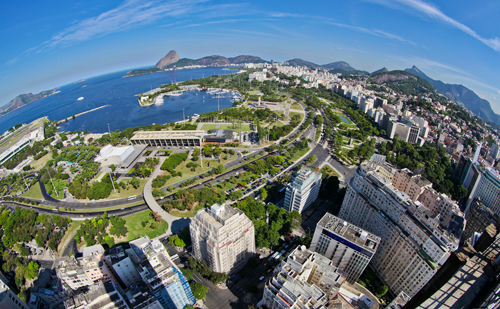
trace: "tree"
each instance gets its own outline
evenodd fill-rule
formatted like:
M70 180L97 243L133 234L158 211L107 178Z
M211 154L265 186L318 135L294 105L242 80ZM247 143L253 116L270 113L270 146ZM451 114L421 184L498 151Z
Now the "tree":
M129 183L136 189L140 186L140 181L135 177L133 177L130 181L129 179Z
M197 300L201 300L205 298L207 291L208 293L208 288L200 283L194 282L195 283L191 283L190 286L194 296Z
M380 286L377 290L376 289L375 296L379 298L385 295L388 291L388 287L384 285L382 286Z
M260 193L260 199L264 201L265 201L268 195L268 193L266 189L265 188L261 188Z
M114 172L116 170L116 166L113 164L111 165L110 166L111 170Z

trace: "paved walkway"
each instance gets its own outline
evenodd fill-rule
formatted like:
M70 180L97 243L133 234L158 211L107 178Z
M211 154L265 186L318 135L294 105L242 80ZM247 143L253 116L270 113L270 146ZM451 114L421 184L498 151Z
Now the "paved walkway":
M173 235L172 234L179 231L185 227L189 226L191 219L189 218L185 218L175 217L171 215L162 208L160 206L157 202L153 196L152 191L152 182L155 177L159 174L161 166L166 158L165 157L160 159L160 163L156 167L151 176L144 187L143 192L143 196L145 201L148 206L153 212L157 212L168 224L168 228L165 236Z

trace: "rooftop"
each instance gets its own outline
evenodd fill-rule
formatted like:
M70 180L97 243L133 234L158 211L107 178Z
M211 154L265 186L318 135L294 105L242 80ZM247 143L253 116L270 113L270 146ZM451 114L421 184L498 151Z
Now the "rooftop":
M194 139L192 138L201 139L206 135L205 131L201 130L180 130L178 131L147 131L137 132L131 139L131 140L154 139L185 139L187 138Z
M198 212L196 216L200 218L217 229L225 225L227 220L242 212L238 209L233 208L227 205L221 204L223 205L214 204L208 209L202 209Z
M317 225L367 250L371 252L375 252L381 240L378 236L374 235L331 214L326 213Z

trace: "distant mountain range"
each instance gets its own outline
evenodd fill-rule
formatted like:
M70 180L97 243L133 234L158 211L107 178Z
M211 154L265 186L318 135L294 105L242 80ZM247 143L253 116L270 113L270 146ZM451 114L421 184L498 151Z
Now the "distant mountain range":
M415 66L410 69L405 69L405 71L420 76L428 81L441 93L457 104L461 104L487 122L492 122L500 125L500 116L493 111L490 104L487 100L481 98L471 90L464 86L456 84L448 84L439 80L435 80L429 77Z
M37 94L27 93L29 94L23 94L19 95L6 104L4 106L0 107L0 117L8 113L18 109L22 107L35 101L50 95L54 94L56 92L53 90L49 90L47 91L43 91Z
M403 76L404 71L413 74L426 80L431 84L427 84L423 81L405 76L406 81L404 85L399 85L408 89L412 86L417 85L425 90L430 90L433 86L441 93L457 104L462 104L467 108L486 121L495 123L500 125L500 116L494 113L489 102L481 98L471 90L461 85L451 84L447 84L441 81L430 78L415 66L410 69L406 69L403 71L388 71L385 67L372 73L366 71L358 70L350 66L347 62L341 61L320 65L299 58L296 58L286 61L289 65L298 66L306 66L310 68L322 68L328 70L332 73L351 74L358 74L371 75L370 80L388 79L381 82L398 88L398 83L393 82L394 76ZM229 58L218 55L209 56L198 59L180 58L175 50L172 50L156 63L154 67L148 69L132 70L125 76L131 76L154 73L161 71L166 68L181 67L194 65L217 66L224 66L233 64L254 63L270 63L257 56L245 55ZM37 94L23 94L18 96L5 105L0 108L0 117L23 106L54 93L54 90L40 92ZM377 76L381 74L386 77Z

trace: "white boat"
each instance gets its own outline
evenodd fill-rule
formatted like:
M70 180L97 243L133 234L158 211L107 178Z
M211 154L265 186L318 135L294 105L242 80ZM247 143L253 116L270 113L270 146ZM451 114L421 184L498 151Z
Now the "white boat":
M84 97L80 97L76 100L80 101L84 99Z

